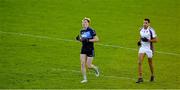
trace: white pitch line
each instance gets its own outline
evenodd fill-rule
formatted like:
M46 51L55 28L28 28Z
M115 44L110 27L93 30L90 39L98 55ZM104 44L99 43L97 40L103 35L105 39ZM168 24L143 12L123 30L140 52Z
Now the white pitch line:
M105 44L97 43L96 45L108 47L119 48L121 48L129 50L137 51L137 49L125 47L120 46L116 45Z
M8 34L15 35L24 36L36 38L46 39L53 40L65 41L72 42L79 42L75 40L66 39L58 38L56 38L45 36L36 35L30 34L20 33L14 32L10 32L0 31L0 33ZM117 45L104 44L100 43L96 43L96 45L107 47L119 48L135 51L139 51L137 49L125 47ZM160 51L156 51L154 52L167 55L180 56L180 54L179 53L175 53Z
M104 75L101 73L100 72L100 77L112 78L117 79L124 79L136 81L137 79L127 77L119 76L114 76L108 75ZM52 71L57 71L70 72L77 73L81 73L81 71L75 70L70 70L57 68L52 68ZM94 73L90 73L88 74L93 74L94 76ZM145 80L143 81L147 81L149 80Z

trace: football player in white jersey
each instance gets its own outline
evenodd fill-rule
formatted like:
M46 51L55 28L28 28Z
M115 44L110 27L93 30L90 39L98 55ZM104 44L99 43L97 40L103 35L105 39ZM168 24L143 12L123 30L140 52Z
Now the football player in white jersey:
M143 82L142 71L142 63L146 54L147 58L148 56L148 61L151 73L150 81L154 81L154 69L152 61L153 53L154 49L153 48L153 43L157 42L157 36L153 28L150 27L150 20L146 18L147 19L144 19L143 27L140 30L140 40L138 42L139 49L138 56L138 79L136 83L140 83Z

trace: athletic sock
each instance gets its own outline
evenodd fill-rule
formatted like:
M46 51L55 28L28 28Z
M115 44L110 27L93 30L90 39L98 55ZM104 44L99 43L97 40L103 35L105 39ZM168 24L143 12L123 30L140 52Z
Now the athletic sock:
M83 75L84 80L87 80L86 74Z

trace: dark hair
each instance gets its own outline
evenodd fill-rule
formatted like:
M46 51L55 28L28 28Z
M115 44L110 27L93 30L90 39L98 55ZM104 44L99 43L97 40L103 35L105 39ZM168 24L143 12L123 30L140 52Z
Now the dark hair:
M145 17L144 21L148 21L148 23L150 23L150 19L146 18Z

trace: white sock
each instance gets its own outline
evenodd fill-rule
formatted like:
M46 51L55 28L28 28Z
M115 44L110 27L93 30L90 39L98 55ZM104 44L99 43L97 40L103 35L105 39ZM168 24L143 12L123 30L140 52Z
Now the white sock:
M84 80L87 80L86 74L83 75Z
M83 71L82 69L82 72L84 80L87 80L86 74L86 70L85 67Z

